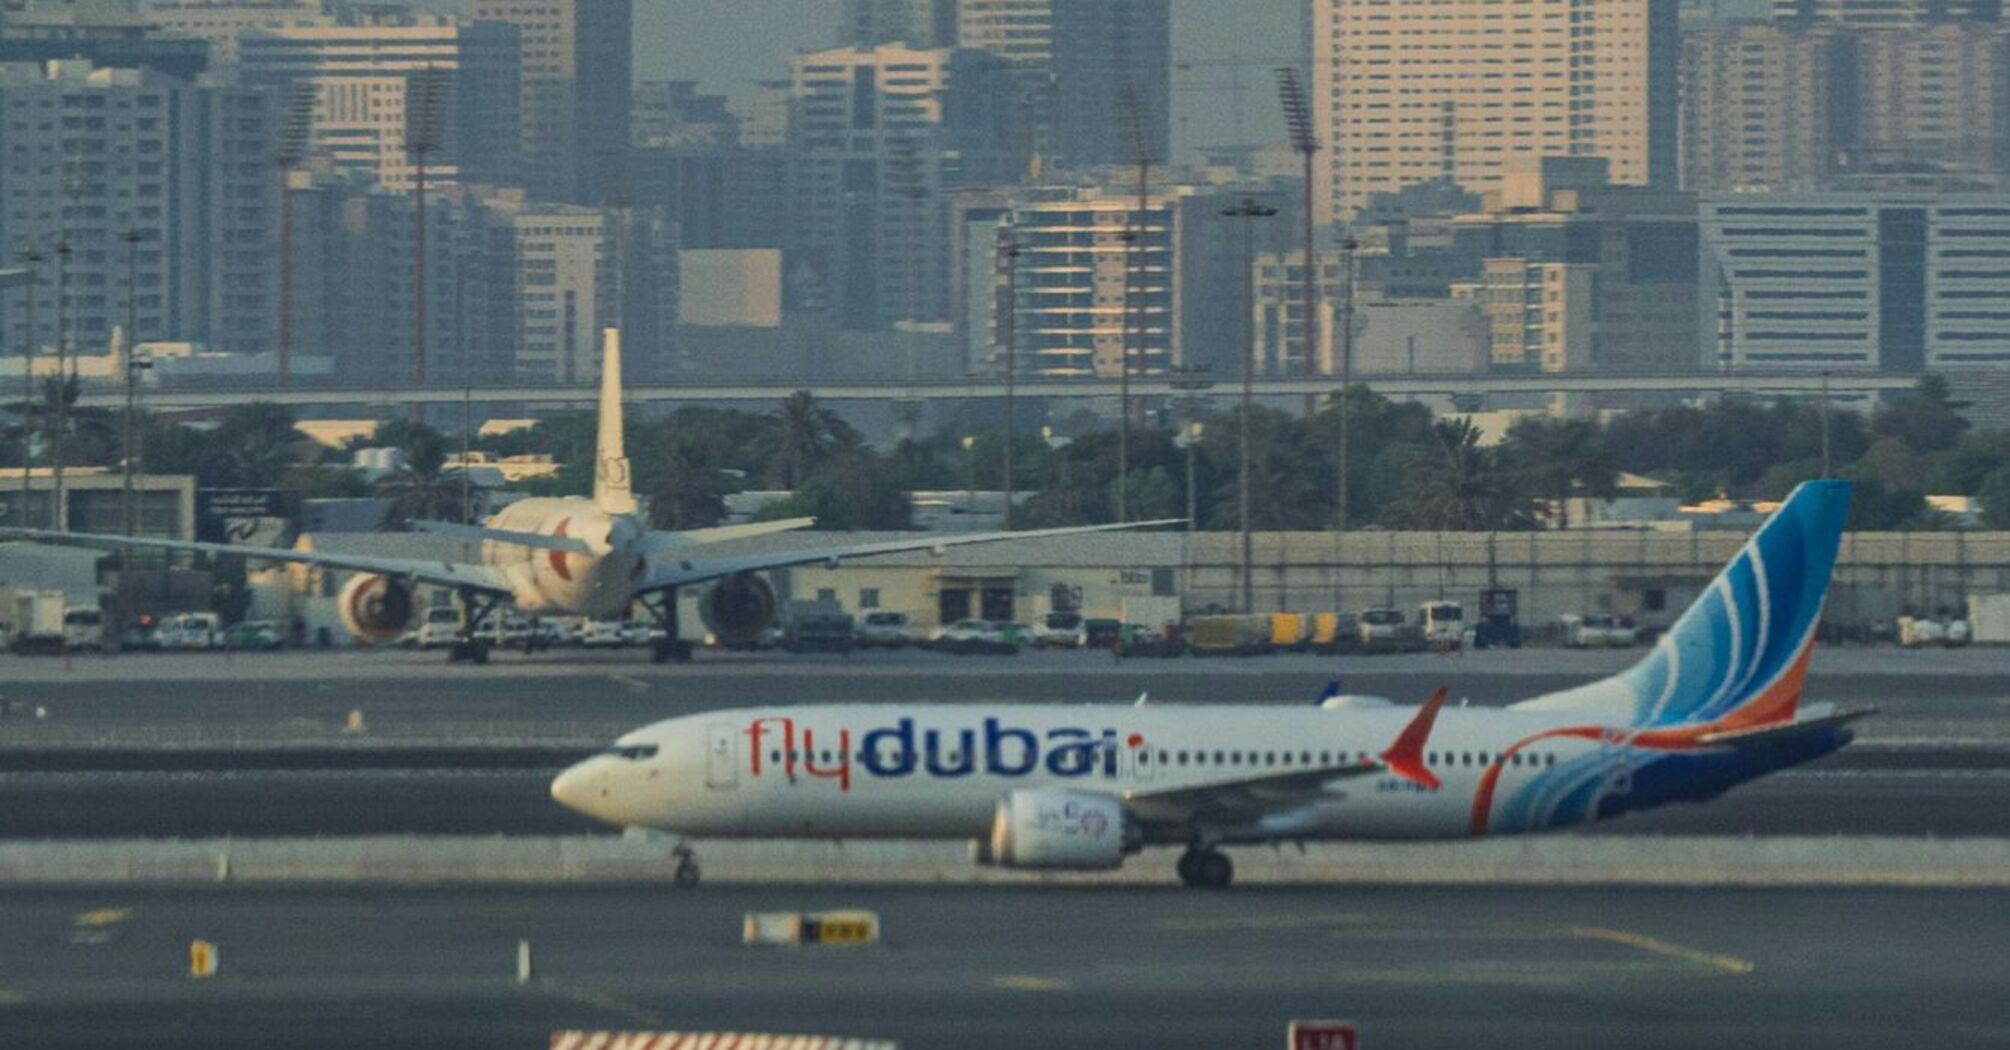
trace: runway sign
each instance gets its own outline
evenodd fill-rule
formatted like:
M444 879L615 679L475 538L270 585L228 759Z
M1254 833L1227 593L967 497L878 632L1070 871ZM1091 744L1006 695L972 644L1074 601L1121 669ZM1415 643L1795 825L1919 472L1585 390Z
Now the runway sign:
M647 1031L633 1032L566 1030L551 1033L550 1050L899 1050L897 1042L834 1036L811 1036L762 1033Z
M196 978L209 978L216 974L219 962L217 949L212 942L198 939L191 942L189 950L190 962L190 976Z
M1288 1029L1287 1050L1359 1050L1358 1033L1355 1023L1347 1021L1310 1020L1291 1022Z

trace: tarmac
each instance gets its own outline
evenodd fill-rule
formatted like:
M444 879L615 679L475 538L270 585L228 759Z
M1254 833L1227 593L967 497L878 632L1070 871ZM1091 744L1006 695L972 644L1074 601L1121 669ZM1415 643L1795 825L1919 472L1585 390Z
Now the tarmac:
M21 889L0 894L0 1031L9 1047L539 1047L559 1028L827 1033L898 1040L906 1048L1050 1047L1275 1048L1292 1018L1349 1018L1371 1049L1458 1048L1995 1048L2010 1044L2010 890L1392 887L1240 887L1220 894L1144 887L1048 886L927 887L816 884L701 888L201 889ZM757 949L739 943L747 912L868 908L880 915L884 942L869 947ZM217 976L188 977L190 940L216 945ZM533 979L517 983L519 942L530 945Z

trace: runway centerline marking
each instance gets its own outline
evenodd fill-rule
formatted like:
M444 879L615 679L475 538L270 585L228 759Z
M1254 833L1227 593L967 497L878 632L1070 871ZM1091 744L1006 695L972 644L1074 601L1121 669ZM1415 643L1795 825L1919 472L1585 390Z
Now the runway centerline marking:
M1060 979L1026 975L1009 975L996 978L992 983L994 987L1005 989L1024 991L1064 991L1072 989L1070 982Z
M1686 961L1725 973L1742 975L1752 973L1756 966L1752 961L1731 955L1706 952L1660 940L1643 934L1600 927L1574 927L1571 933L1578 938L1611 942Z
M586 988L576 987L539 978L528 986L574 1003L619 1014L635 1022L654 1027L661 1027L667 1023L663 1017L633 1002Z
M647 692L650 687L648 683L632 676L620 674L610 674L607 678L626 687L635 692Z
M131 908L100 908L83 912L77 915L73 921L74 925L81 927L99 927L113 925L125 921L131 914Z

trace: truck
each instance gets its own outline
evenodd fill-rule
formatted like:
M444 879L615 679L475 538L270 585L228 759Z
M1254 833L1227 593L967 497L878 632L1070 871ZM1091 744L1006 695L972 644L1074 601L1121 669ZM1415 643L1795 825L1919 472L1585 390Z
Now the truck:
M1971 640L1977 644L2010 644L2010 593L1972 595L1968 597L1967 621Z
M856 640L854 617L834 601L799 600L789 602L783 609L781 647L792 652L816 651L850 653Z
M1514 589L1494 588L1480 591L1479 617L1473 628L1473 645L1477 650L1497 647L1520 648L1523 639L1518 614L1518 591Z
M1431 648L1441 650L1456 650L1463 647L1465 627L1463 606L1458 602L1443 600L1423 602L1419 607L1419 622L1427 643Z
M103 612L96 606L76 606L67 608L63 613L63 647L70 651L106 652L108 647Z
M1185 636L1188 649L1194 656L1223 655L1252 655L1268 651L1271 625L1269 615L1218 615L1194 617L1187 621Z
M1419 625L1408 623L1400 610L1385 607L1368 609L1359 616L1357 622L1359 643L1363 651L1376 653L1425 651L1429 646L1423 628Z
M66 601L64 592L59 589L30 589L15 592L9 618L12 632L8 647L15 653L45 652L61 652L67 640L64 619Z

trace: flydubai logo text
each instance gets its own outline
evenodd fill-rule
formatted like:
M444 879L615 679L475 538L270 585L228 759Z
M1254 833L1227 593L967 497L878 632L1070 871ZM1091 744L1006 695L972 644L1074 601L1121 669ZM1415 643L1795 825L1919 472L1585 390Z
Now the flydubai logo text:
M849 791L855 772L883 779L920 775L939 778L956 778L981 773L1014 778L1044 771L1058 777L1117 776L1120 740L1117 730L1058 727L1040 731L1008 725L996 717L986 717L979 727L918 729L912 717L856 734L849 727L822 730L799 726L792 717L753 718L745 731L749 741L749 773L756 778L775 770L792 780L799 774L837 780L841 790ZM1134 733L1120 743L1132 750L1143 747L1143 736Z

